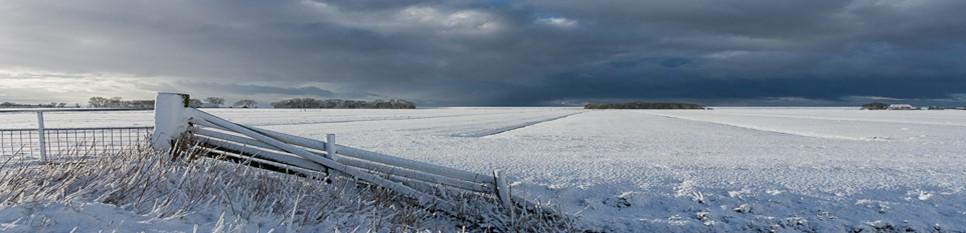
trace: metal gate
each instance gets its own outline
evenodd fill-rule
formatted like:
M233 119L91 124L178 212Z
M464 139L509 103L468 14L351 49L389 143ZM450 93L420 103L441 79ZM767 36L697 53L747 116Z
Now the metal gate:
M0 128L0 160L16 159L28 161L38 161L45 162L53 160L58 160L99 156L130 152L139 149L148 145L148 138L153 130L153 126L121 127L89 127L49 128L45 127L44 113L53 112L101 112L130 111L134 109L20 109L16 110L0 110L0 121L4 121L4 118L11 118L15 114L36 114L37 121L34 128Z

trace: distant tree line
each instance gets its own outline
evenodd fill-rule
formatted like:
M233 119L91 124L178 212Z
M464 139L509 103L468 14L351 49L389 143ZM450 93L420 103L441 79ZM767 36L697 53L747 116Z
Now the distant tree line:
M273 108L297 108L301 109L316 108L336 108L359 109L415 109L415 104L409 101L399 99L367 101L357 100L328 99L324 100L319 100L311 98L294 98L272 103Z
M66 106L69 104L63 102L59 103L55 102L52 102L48 104L21 104L9 102L4 102L0 103L0 108L58 108L73 107L80 108L79 104L76 104L72 106Z
M236 102L232 105L232 107L245 108L257 108L258 102L257 102L254 100L247 99L243 99Z
M878 102L874 102L872 103L864 104L861 109L866 110L884 110L888 109L889 105L884 103Z
M275 108L371 108L394 109L414 109L416 105L411 102L399 99L367 101L334 99L320 100L309 98L294 98L270 104ZM115 108L138 109L154 109L155 100L125 100L121 97L114 97L110 98L95 96L88 99L88 107L95 108ZM187 103L189 107L198 108L217 108L225 106L225 99L220 97L208 97L203 99L189 99ZM20 104L9 102L1 102L0 108L57 108L68 107L66 103L59 103L53 102L49 104ZM257 101L249 99L241 99L228 106L234 108L257 108L259 103ZM70 107L80 108L81 104L76 104Z
M205 102L210 105L217 107L222 106L220 105L224 104L224 98L218 97L207 97L206 99L205 97Z
M147 109L153 109L155 100L125 100L121 97L106 98L104 97L91 97L88 102L88 107L99 108L124 108ZM189 99L188 103L189 107L198 108L218 108L223 106L225 102L224 98L218 97L208 97L203 100L197 99ZM258 104L255 100L239 100L230 107L249 108L255 108Z
M223 107L225 102L224 98L218 97L208 97L203 100L197 99L189 99L188 103L189 107L198 108L218 108ZM229 106L233 108L235 107L240 108L256 108L258 103L258 102L253 100L247 99L242 99Z
M873 102L871 103L863 104L861 108L863 110L916 110L924 109L929 110L942 110L949 109L966 110L966 106L956 107L942 106L934 105L923 107L917 107L907 104L894 104L896 105L878 102Z
M121 97L106 98L104 97L91 97L88 101L89 106L93 108L122 108L145 109L153 109L155 100L125 100Z
M625 103L589 103L584 106L585 109L706 109L706 107L702 105L689 103L661 102L627 102Z

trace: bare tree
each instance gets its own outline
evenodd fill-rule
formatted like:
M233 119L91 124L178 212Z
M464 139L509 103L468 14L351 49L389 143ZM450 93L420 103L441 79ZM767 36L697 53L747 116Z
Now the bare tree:
M207 97L206 99L205 97L205 102L215 107L220 107L223 103L224 105L224 99L220 97Z
M253 100L248 99L244 99L238 101L233 104L234 107L249 108L253 108L257 107L257 102Z
M109 99L102 97L91 97L88 102L90 106L90 107L97 108L101 108L108 107Z
M203 106L203 102L201 100L195 99L189 99L189 104L188 102L189 107L195 108L199 108Z
M108 106L105 107L115 108L119 108L122 106L123 98L121 97L113 97L109 99L109 101Z

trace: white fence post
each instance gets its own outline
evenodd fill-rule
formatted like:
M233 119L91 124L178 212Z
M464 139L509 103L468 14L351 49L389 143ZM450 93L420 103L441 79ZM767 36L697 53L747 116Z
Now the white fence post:
M335 159L336 149L335 134L327 134L326 137L326 143L325 145L326 153L325 157L331 159ZM326 167L325 171L327 178L329 175L329 169L327 168Z
M155 104L154 116L155 118L155 126L153 134L151 138L151 144L154 149L161 151L165 151L170 150L175 139L187 130L188 122L185 110L189 107L188 103L189 97L187 94L172 93L158 93Z
M326 157L332 159L336 153L335 134L327 134L326 137L326 142L325 146L326 152Z
M47 154L45 132L44 120L43 111L37 111L38 127L38 137L41 160L43 162L47 162Z
M514 211L514 207L512 203L512 196L510 187L507 183L504 175L501 170L494 170L493 173L494 181L494 185L497 196L503 203L502 203L504 207L508 212L511 218L511 222L515 218Z

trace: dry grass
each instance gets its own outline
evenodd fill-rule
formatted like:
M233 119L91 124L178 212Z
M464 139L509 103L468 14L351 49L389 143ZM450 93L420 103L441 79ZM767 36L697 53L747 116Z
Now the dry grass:
M312 232L337 230L343 232L443 232L466 231L501 232L515 231L536 232L574 231L570 220L555 214L546 206L531 207L511 220L493 199L477 195L440 190L440 195L463 205L463 212L455 216L433 211L395 193L346 178L334 178L330 184L320 180L268 171L239 164L204 158L193 159L191 150L175 154L158 152L145 148L131 152L103 155L81 162L38 164L4 162L0 171L0 200L4 206L37 203L61 203L68 206L73 203L96 202L110 204L137 214L165 220L190 219L202 213L220 213L220 219L210 225L212 232Z

